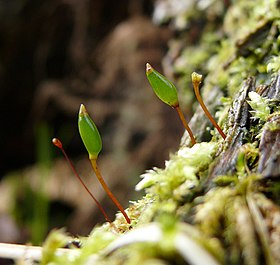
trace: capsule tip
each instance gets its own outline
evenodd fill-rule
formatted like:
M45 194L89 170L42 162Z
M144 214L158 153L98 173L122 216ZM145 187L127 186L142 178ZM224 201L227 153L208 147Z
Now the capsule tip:
M200 84L202 79L202 75L199 74L195 72L193 72L191 76L192 80L193 83L197 83Z
M82 104L81 103L79 111L79 115L82 115L83 116L87 114L87 111L84 105Z
M153 70L152 66L148 63L146 63L146 73L148 73L152 71Z
M53 144L60 149L64 148L63 147L62 144L60 140L56 138L53 138L52 141Z

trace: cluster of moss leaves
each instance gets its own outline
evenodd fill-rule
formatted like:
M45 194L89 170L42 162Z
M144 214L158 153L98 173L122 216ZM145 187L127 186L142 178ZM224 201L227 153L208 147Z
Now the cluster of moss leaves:
M138 264L203 264L280 264L280 195L279 143L280 139L280 84L279 70L280 66L279 49L280 17L279 4L277 0L237 1L187 1L179 14L172 10L172 0L165 0L166 8L165 16L159 18L164 21L169 20L180 34L170 44L170 50L165 59L165 65L172 56L173 66L172 70L178 77L178 86L187 91L185 95L193 95L190 89L190 73L197 70L204 74L203 95L227 135L227 139L223 141L216 131L209 129L209 124L198 107L190 123L198 140L196 145L190 148L188 136L183 137L181 146L177 153L171 155L164 169L155 168L142 175L142 179L136 186L136 190L145 190L145 194L141 200L131 203L127 211L132 221L131 225L127 224L122 216L118 214L115 221L111 224L95 227L88 237L80 238L81 246L61 255L54 254L57 247L61 247L71 240L66 234L60 231L53 232L45 242L42 264ZM197 30L196 40L188 45L183 45L186 34L195 33L191 30ZM204 26L199 30L195 23ZM171 55L179 53L176 58Z

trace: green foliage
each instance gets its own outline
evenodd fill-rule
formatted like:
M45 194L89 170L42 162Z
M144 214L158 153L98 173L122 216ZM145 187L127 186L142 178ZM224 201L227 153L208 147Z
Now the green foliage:
M280 56L272 56L268 62L267 67L267 72L276 73L278 73L280 70ZM280 42L279 37L278 37L277 41Z
M252 109L253 109L252 113L254 117L259 119L262 121L266 121L270 113L270 109L268 105L268 100L264 98L263 98L258 94L255 92L251 92L253 91L249 92L249 98L252 100L248 101L248 102Z
M199 177L197 173L206 169L212 161L212 160L217 148L217 143L211 142L212 143L207 143L196 143L192 148L187 147L181 148L176 155L172 156L170 161L166 161L166 167L164 170L158 169L154 169L153 171L149 171L140 177L144 178L136 186L136 190L140 190L149 188L149 192L156 194L163 200L168 198L172 198L176 193L176 196L183 196L180 191L186 194L199 184ZM181 190L179 186L183 184L185 188Z
M46 124L43 123L38 125L36 132L37 136L37 150L38 164L40 169L41 175L40 181L34 196L31 204L34 207L33 211L33 215L31 227L31 239L34 244L38 244L42 243L47 233L49 220L48 221L49 203L49 199L46 192L45 188L45 184L48 180L48 176L51 165L52 157L51 146L48 139L50 138L50 130Z
M11 176L7 177L8 181L13 189L13 201L11 202L12 213L18 225L26 230L30 235L31 242L36 245L41 244L44 240L48 232L49 222L49 209L50 203L46 188L46 184L49 180L49 176L52 159L51 145L49 144L50 130L45 123L39 123L35 129L37 168L36 176L40 176L35 181L36 185L25 173L14 172ZM31 170L28 174L32 175Z
M57 257L56 252L57 248L60 248L65 246L70 242L71 238L65 234L66 233L62 230L53 230L49 235L47 239L44 243L43 248L41 262L42 265L46 265L52 263L60 263L60 262L59 258L57 261Z

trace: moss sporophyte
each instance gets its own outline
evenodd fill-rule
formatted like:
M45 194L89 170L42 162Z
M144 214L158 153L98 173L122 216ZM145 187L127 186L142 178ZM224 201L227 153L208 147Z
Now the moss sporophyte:
M210 113L204 103L199 91L199 86L201 82L203 76L195 72L193 72L191 78L192 76L192 82L194 87L194 91L197 99L202 108L206 115L209 119L210 121L213 125L218 131L223 138L224 140L226 137L226 136L220 127Z
M176 110L178 114L183 125L188 132L191 139L192 146L196 143L196 141L192 132L188 125L180 107L178 97L177 90L173 83L154 69L152 67L148 62L146 65L146 75L149 82L155 93L163 102L172 107ZM224 140L226 137L222 130L214 119L211 115L204 103L199 91L199 86L202 80L202 76L194 72L192 75L192 81L194 88L195 94L198 101L206 115L214 126L218 131Z
M97 159L100 152L102 148L102 141L100 135L96 126L86 110L85 105L81 104L79 112L78 121L78 126L81 138L88 152L90 162L98 180L109 197L121 212L128 223L131 223L130 219L117 199L113 194L107 185L103 178L97 165Z
M179 105L177 90L173 83L154 69L152 67L148 62L146 65L146 75L149 82L155 93L162 101L176 110L183 125L188 132L189 135L193 146L196 142L196 141L192 132L189 126L188 125L186 120Z
M109 197L121 212L125 218L128 224L130 223L130 219L117 199L113 194L107 185L103 178L97 165L97 159L100 152L102 148L102 141L100 135L96 126L93 121L90 117L84 105L82 103L79 111L78 124L79 132L82 140L88 152L90 161L93 169L100 183L105 191Z
M83 180L82 179L79 175L74 166L72 162L69 158L63 147L63 146L60 140L56 138L53 138L52 141L53 144L61 150L65 158L69 164L73 172L79 181L91 197L94 201L105 218L110 224L111 222L111 221L107 215L105 211L101 205L91 192L87 187Z
M101 174L97 164L97 160L98 156L102 149L102 141L98 129L89 115L84 105L81 104L78 117L78 126L80 135L83 142L87 150L89 155L89 159L92 167L98 180L109 197L121 212L129 225L131 223L130 219L123 208L120 203L111 191L106 183L103 178ZM56 146L62 151L66 159L69 163L72 169L76 176L95 202L107 221L111 223L110 219L109 219L104 210L100 204L92 194L86 186L80 176L79 176L72 163L65 152L60 141L55 137L52 142Z

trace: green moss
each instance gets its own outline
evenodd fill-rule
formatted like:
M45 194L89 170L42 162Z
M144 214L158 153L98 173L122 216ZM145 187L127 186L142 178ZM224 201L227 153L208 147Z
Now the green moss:
M217 149L218 144L214 142L208 143L198 143L191 148L187 147L181 148L176 155L171 156L171 160L166 162L166 166L165 170L155 169L152 171L148 171L146 174L142 175L143 180L136 185L136 190L146 189L148 188L149 193L157 194L161 200L172 198L174 194L178 194L178 189L180 189L180 185L183 185L184 189L183 190L187 193L187 189L191 190L198 186L200 181L199 180L198 172L203 171L208 168L209 164L213 161L213 156Z
M43 246L43 250L42 255L41 264L44 265L52 263L55 264L62 264L62 260L66 259L71 258L71 255L65 255L65 258L59 257L56 255L56 251L58 247L59 248L66 246L68 242L70 242L72 238L66 235L64 231L62 230L53 230L49 235Z
M280 70L280 56L272 56L269 60L267 64L267 72L274 73L278 73ZM280 41L279 37L277 40L278 44Z

